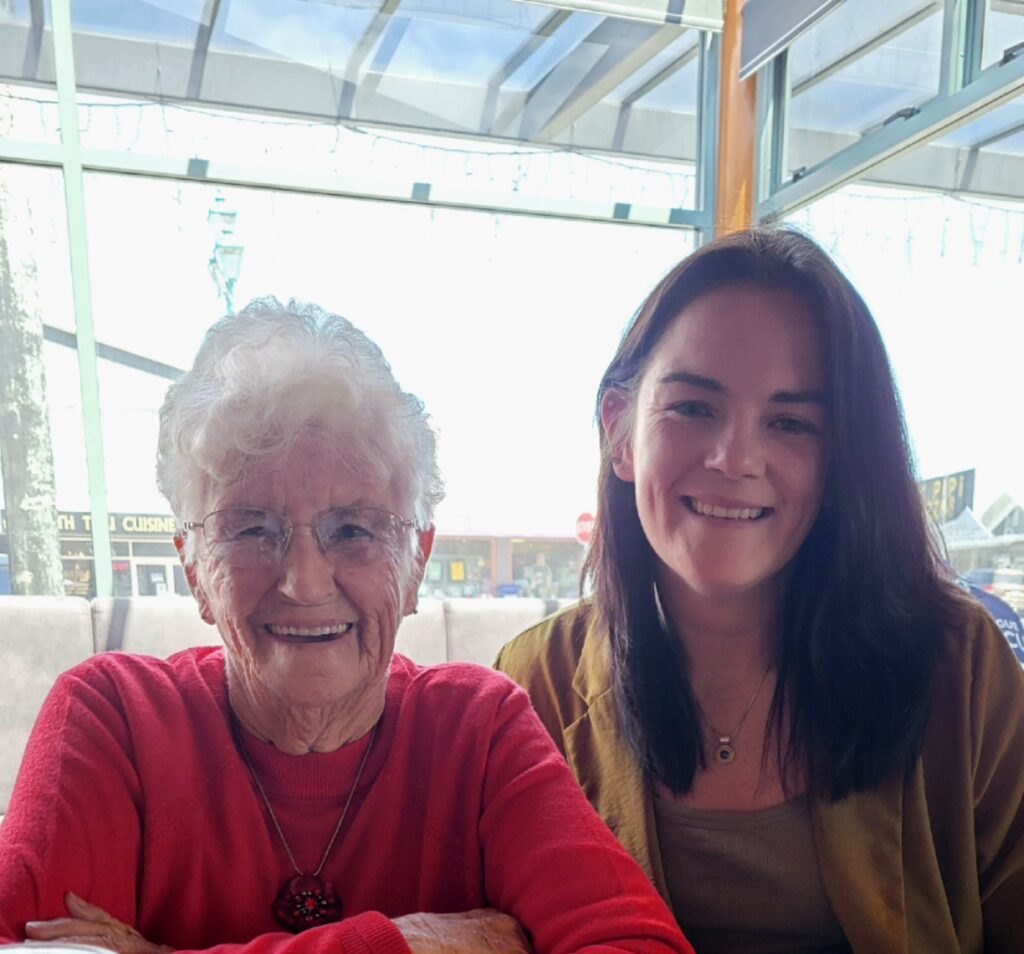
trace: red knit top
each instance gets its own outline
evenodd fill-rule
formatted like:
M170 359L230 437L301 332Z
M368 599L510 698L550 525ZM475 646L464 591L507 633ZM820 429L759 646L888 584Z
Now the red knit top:
M63 897L68 889L139 930L148 940L178 949L245 949L246 954L299 954L410 951L390 918L413 912L452 912L491 906L518 918L539 953L579 951L692 952L656 891L593 811L520 690L502 675L466 663L424 668L396 655L387 689L384 713L353 802L322 874L339 888L344 920L294 935L283 933L271 916L273 898L293 869L231 735L223 649L199 648L164 659L115 653L97 655L60 677L47 699L31 737L0 835L0 940L22 940L24 922L66 915ZM287 755L247 735L244 741L300 868L316 869L370 738L327 754Z

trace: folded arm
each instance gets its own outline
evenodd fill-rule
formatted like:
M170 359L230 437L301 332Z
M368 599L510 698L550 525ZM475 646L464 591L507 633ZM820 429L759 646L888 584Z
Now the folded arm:
M356 943L377 950L408 950L416 954L530 954L530 949L517 920L489 908L448 914L416 913L393 919L389 924L400 934L401 942L374 916L368 934L361 933ZM148 941L134 928L118 920L97 906L70 893L65 897L69 916L43 921L28 922L25 932L28 939L35 941L58 941L96 946L121 954L175 954L171 947ZM323 934L331 934L328 944L335 950L348 950L344 940L339 934L351 932L354 926L350 922ZM284 946L290 949L301 944L285 935L265 939L276 950Z

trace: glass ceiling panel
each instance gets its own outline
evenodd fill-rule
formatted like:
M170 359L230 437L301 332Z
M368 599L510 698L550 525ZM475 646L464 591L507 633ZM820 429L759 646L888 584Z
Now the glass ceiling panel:
M838 8L792 44L790 61L791 95L789 110L789 163L786 176L801 168L814 166L894 116L900 110L917 108L937 94L941 68L942 4L917 0L861 0Z
M1019 97L986 113L940 138L937 142L943 146L953 146L979 154L999 154L1024 157L1024 97ZM1016 164L1017 175L1021 176L1021 191L1024 192L1024 168Z
M359 41L376 15L378 4L359 2L338 6L292 0L233 0L227 7L227 15L219 17L210 44L210 51L258 55L325 70L345 66Z
M868 172L864 178L873 182L962 196L969 195L991 199L1024 199L1024 95L975 117L969 122L908 152L900 154Z
M1024 41L1024 0L989 0L985 22L982 63L983 69L1000 60L1005 50Z
M0 2L0 139L10 138L28 142L59 143L58 111L53 73L53 49L48 0L11 0L6 4ZM3 81L4 76L30 81L31 86L9 85Z
M75 31L136 39L143 38L164 42L191 45L195 40L203 12L204 0L117 0L73 0L71 7L72 26Z
M502 65L521 43L526 35L505 31L503 35L490 36L488 30L473 26L413 19L408 21L394 54L387 65L388 72L393 75L427 78L443 73L447 79L459 82L482 82ZM448 51L461 41L465 43L462 55L452 60Z
M386 68L390 74L428 79L439 76L458 82L485 83L515 52L527 39L549 12L544 8L518 2L488 3L479 11L457 16L445 10L443 4L405 1L399 9L405 24L401 37ZM510 6L529 15L514 17L511 13L491 19L479 13L501 12Z
M627 152L642 157L679 159L693 157L688 135L668 134L674 121L691 125L696 98L693 65L680 59L699 37L697 31L676 25L606 16L518 0L232 0L218 4L200 0L72 0L77 82L83 97L99 94L159 103L179 102L294 117L331 124L352 122L521 142ZM52 82L52 56L40 65L41 75L26 76L23 52L33 0L14 0L11 14L0 18L0 79ZM649 123L632 123L631 135L623 137L620 110L637 100Z
M699 92L698 86L699 64L696 46L687 49L683 55L668 65L675 66L678 62L679 68L633 102L633 106L653 110L661 110L696 115Z
M37 10L37 18L40 4L34 3L30 0L9 0L0 7L0 22L7 24L18 24L25 27L30 26L33 21L33 7ZM44 12L45 22L49 25L49 10L47 2Z
M573 133L578 139L588 134L603 135L600 124L615 122L613 149L631 152L638 143L653 144L662 154L675 156L688 162L695 162L697 153L697 115L699 64L699 33L691 30L678 37L650 58L646 64L614 88L577 125Z
M558 26L552 34L544 39L509 77L503 84L503 88L527 92L533 88L565 58L569 56L604 19L599 15L586 13L573 13Z
M610 93L606 99L610 102L620 102L634 99L648 84L652 84L650 92L653 93L655 85L659 88L671 79L672 74L690 60L696 61L698 42L698 33L690 30L683 33L667 46L652 57Z
M789 49L789 70L794 93L798 94L805 85L858 59L915 24L928 15L942 10L942 0L857 0L857 2L841 4L796 40Z

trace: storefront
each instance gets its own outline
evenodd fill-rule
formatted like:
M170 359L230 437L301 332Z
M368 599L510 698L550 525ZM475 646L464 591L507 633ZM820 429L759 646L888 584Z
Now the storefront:
M498 561L496 542L493 538L473 537L447 538L437 537L435 541L420 590L422 596L439 598L491 596L495 594L495 567Z
M512 573L514 582L520 589L520 595L548 599L573 598L579 596L579 575L585 548L574 539L517 539L512 541Z
M189 591L172 539L176 523L172 516L159 514L115 513L110 515L112 566L115 596L188 595ZM61 561L63 566L65 595L92 598L95 594L95 579L91 532L91 515L86 512L59 512L58 517ZM8 553L5 521L0 524L0 552Z
M579 575L584 549L574 538L520 538L499 536L495 537L437 537L420 590L421 596L439 598L511 597L530 597L547 599L570 598L578 595Z
M420 590L421 596L439 598L470 598L500 596L524 596L548 599L578 596L578 577L584 549L576 540L562 538L438 537L435 541ZM110 519L114 596L189 595L189 589L173 543L175 517L163 514L112 513ZM96 592L91 534L91 515L86 512L60 512L57 516L66 595L92 598ZM0 513L0 554L8 554L6 526Z

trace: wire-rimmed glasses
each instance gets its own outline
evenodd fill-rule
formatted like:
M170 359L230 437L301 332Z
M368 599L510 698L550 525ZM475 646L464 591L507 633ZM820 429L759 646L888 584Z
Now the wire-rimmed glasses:
M287 552L295 527L309 526L322 552L334 562L349 566L367 566L393 559L400 553L405 531L414 527L416 523L384 509L371 507L336 508L319 513L310 524L295 523L280 514L261 508L232 507L212 512L199 521L188 521L183 524L185 530L202 530L206 545L213 555L235 568L264 568L279 565Z

